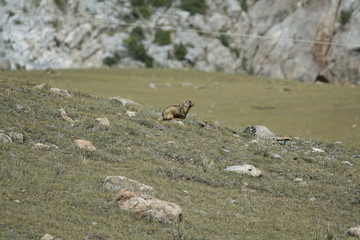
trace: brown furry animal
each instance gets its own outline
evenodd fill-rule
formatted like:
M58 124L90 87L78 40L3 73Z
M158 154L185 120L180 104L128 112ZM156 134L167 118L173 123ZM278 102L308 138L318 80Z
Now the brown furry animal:
M190 108L194 106L194 103L190 100L186 100L188 101L184 101L182 104L178 105L174 105L170 106L163 110L162 115L162 117L158 119L159 121L170 120L175 119L173 118L185 119L188 112L189 112Z

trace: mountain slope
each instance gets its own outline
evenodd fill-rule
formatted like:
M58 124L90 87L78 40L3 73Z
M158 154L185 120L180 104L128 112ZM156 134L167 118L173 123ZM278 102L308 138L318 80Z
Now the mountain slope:
M238 130L201 122L190 114L183 124L175 121L158 122L159 111L137 105L124 105L91 94L74 90L69 92L72 97L67 97L51 92L49 86L41 90L35 88L33 83L2 78L0 82L1 118L1 135L11 136L12 142L0 141L1 177L1 239L39 239L46 233L65 239L80 239L93 234L109 239L320 239L333 236L338 239L344 239L346 230L359 222L357 210L360 205L358 151L344 145L306 140L296 138L286 142L256 140ZM106 177L118 175L127 177L151 186L156 190L158 198L179 204L183 208L184 218L180 224L168 225L154 222L120 210L117 204L111 202L114 194L104 189L102 182ZM250 163L263 171L261 179L225 171L226 166ZM97 150L89 153L73 146L75 139L90 140ZM108 117L110 127L99 125L95 118ZM64 121L59 109L64 109L73 122ZM51 146L47 150L36 148L37 142ZM135 112L136 116L128 116L127 111Z

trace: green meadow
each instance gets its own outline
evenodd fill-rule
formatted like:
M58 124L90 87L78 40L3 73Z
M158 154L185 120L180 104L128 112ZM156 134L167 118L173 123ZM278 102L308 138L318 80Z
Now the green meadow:
M360 88L346 85L320 85L290 81L267 79L251 76L217 73L210 73L188 70L148 69L86 69L58 70L52 75L48 75L41 71L22 71L4 72L3 75L11 79L21 79L41 83L45 82L54 87L87 91L105 97L119 96L131 99L146 106L161 109L169 105L178 104L185 100L190 99L196 104L190 112L194 116L230 127L242 129L249 125L264 125L279 135L284 136L301 137L334 142L340 141L350 144L358 144L360 140ZM151 88L149 84L153 84L157 88Z
M0 239L39 240L46 234L65 240L89 239L126 240L150 239L159 240L212 240L235 239L324 240L347 239L346 230L359 224L360 191L358 134L356 132L359 119L358 89L345 86L303 84L294 82L258 79L251 77L189 71L108 69L88 70L57 70L53 76L40 71L24 71L2 72L0 79L0 136L5 139L22 134L22 138L14 138L12 142L0 140ZM115 194L105 189L102 183L107 176L124 176L154 188L159 199L175 203L182 207L184 216L180 223L163 224L120 209L112 200ZM157 122L162 107L191 98L196 104L182 124L175 121ZM281 135L302 136L288 141L256 140L254 136L243 134L242 129L248 124L263 124ZM225 171L225 167L249 163L260 169L263 174L261 178ZM78 149L74 144L75 139L84 139L92 142L97 151L89 152ZM108 96L122 96L144 104L124 106L109 100ZM67 88L72 97L63 97L48 90L52 87ZM111 126L102 126L95 120L100 117L107 117ZM58 109L64 109L73 122L65 121ZM44 82L49 84L42 91L33 87ZM47 144L47 149L35 148L37 143ZM135 111L136 117L127 116L127 111ZM157 89L148 87L152 82ZM351 143L334 143L335 140Z

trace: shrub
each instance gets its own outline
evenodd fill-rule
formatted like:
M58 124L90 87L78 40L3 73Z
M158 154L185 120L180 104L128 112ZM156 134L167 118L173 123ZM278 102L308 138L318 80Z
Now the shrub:
M350 22L350 19L352 15L352 11L350 10L342 10L340 14L339 21L341 24L341 26L344 26Z
M204 14L206 13L206 5L205 0L181 0L181 4L180 6L182 9L187 11L191 13L192 14L197 14L195 13Z
M54 2L61 11L65 11L66 9L66 5L67 7L68 0L54 0Z
M242 9L244 12L248 12L248 7L247 0L241 0L240 3L240 5Z
M107 65L108 66L112 66L118 63L120 59L120 58L116 53L115 56L111 57L107 57L103 59L103 64Z
M228 38L228 36L223 34L223 36L222 34L219 38L223 46L228 47L230 46Z
M155 7L169 7L171 5L172 1L173 0L149 0L149 4L150 4Z
M146 4L143 5L137 8L138 11L143 18L148 19L151 15L150 10L149 12L148 5Z
M155 36L154 43L158 43L157 44L162 46L166 45L171 44L171 34L170 36L171 32L170 31L158 30L155 34Z
M185 60L185 57L187 53L187 51L186 47L182 44L179 44L174 46L174 54L176 59L180 61L181 61Z
M140 61L144 62L146 67L150 68L153 67L153 58L147 54L146 50L142 42L141 42L145 37L144 33L141 27L135 27L132 31L129 37L125 43L126 43L129 52L132 57L137 60Z

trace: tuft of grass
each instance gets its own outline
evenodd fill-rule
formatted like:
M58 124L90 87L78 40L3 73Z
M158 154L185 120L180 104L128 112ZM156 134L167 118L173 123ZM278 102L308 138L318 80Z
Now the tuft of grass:
M205 14L207 9L206 3L205 0L181 0L180 7L184 10L189 12L192 14Z

